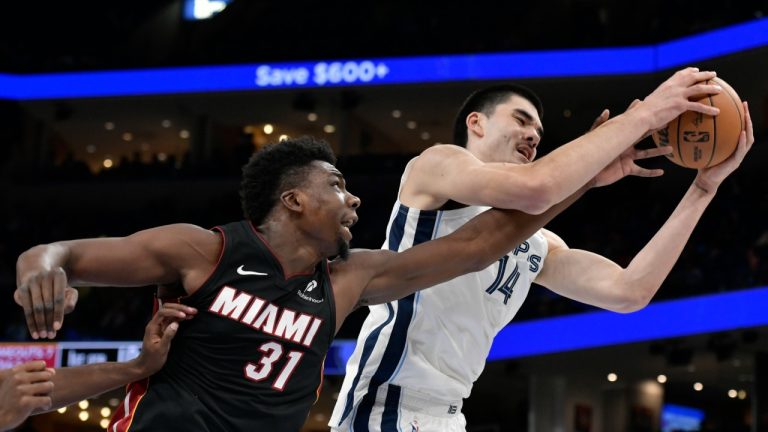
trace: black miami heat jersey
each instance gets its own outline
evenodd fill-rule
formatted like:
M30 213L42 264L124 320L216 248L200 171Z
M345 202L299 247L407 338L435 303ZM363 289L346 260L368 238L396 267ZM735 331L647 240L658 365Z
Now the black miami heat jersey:
M323 362L335 331L335 306L326 261L321 262L312 273L285 276L282 266L262 236L246 220L215 228L223 235L224 245L219 262L211 276L197 292L182 299L182 303L198 308L198 315L191 320L182 323L172 345L165 368L147 380L129 386L126 399L115 415L109 431L243 431L296 432L301 428L320 388Z

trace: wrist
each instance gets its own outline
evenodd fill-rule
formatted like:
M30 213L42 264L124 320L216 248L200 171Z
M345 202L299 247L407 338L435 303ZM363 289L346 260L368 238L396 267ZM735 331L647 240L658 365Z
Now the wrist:
M644 136L653 130L653 115L646 107L645 101L640 101L635 107L627 111L623 114L629 119L630 124L638 126L641 136Z
M151 375L148 365L144 357L140 354L139 356L125 363L127 371L131 378L131 380L139 380Z
M706 195L713 195L717 192L718 185L705 181L697 176L694 181L693 185L697 190Z

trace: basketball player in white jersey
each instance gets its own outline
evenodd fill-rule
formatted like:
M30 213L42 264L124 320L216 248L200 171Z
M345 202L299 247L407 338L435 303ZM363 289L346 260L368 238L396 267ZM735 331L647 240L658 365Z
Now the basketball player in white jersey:
M746 131L742 133L737 151L721 165L701 171L669 219L626 268L588 251L572 249L558 236L544 228L489 267L386 304L371 306L347 367L346 376L329 425L334 431L431 432L465 431L466 422L460 408L483 369L495 335L515 316L534 281L565 297L623 314L645 307L668 274L708 203L712 200L720 183L739 165L754 141L750 119L747 113ZM471 95L462 107L455 122L454 145L435 145L408 163L402 178L400 191L391 216L384 248L401 251L418 243L446 235L489 207L512 208L538 214L569 193L567 178L556 178L557 171L545 170L546 157L534 162L542 132L540 100L528 89L511 85L486 88ZM635 165L634 160L666 154L666 149L638 150L630 148L593 179L593 186L606 186L628 175L654 177L662 174L661 170L647 170ZM595 124L606 121L607 110Z

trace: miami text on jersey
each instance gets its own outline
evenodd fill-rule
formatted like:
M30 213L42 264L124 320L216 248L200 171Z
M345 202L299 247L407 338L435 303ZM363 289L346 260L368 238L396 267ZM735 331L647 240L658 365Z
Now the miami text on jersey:
M309 348L323 320L314 316L305 313L301 313L272 304L261 298L235 289L225 285L220 290L215 299L209 308L210 312L232 319L267 334L283 339L293 341Z

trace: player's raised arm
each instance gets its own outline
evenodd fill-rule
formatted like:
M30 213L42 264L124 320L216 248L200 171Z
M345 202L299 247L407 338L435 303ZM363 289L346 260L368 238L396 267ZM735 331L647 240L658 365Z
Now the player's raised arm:
M753 128L748 108L745 102L746 128L741 133L736 151L721 164L701 170L667 221L625 268L599 255L583 250L569 249L563 240L552 233L547 232L550 248L546 263L536 282L562 295L587 304L618 312L632 312L643 308L649 303L664 281L678 259L693 230L724 180L741 164L754 142Z
M714 72L701 72L693 67L677 72L632 109L607 121L599 127L560 147L538 160L534 161L541 128L534 105L511 108L502 115L520 123L520 133L525 135L517 142L492 151L517 151L522 163L488 162L492 158L474 154L459 146L443 145L427 149L411 163L407 180L402 189L403 202L410 206L423 209L433 209L449 199L468 205L487 205L498 208L517 209L536 214L540 213L574 193L649 132L662 127L680 114L688 110L714 115L720 111L715 107L687 100L693 95L714 94L721 91L720 86L701 83L716 76ZM480 137L495 133L490 121L484 121L483 113L472 113L466 119L467 132Z

